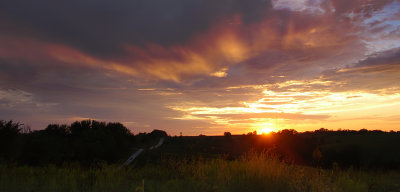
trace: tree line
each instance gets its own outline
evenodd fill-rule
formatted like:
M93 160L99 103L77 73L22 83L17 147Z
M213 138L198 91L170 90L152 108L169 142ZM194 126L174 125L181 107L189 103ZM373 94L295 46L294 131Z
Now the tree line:
M50 124L44 130L29 131L23 130L23 125L17 122L0 120L0 161L15 163L34 165L55 164L61 164L65 162L77 162L85 164L90 164L96 162L101 162L114 163L122 160L131 154L134 149L151 141L157 137L166 136L165 132L157 130L150 133L142 133L135 135L121 123L107 122L109 123L90 120L76 121L69 125L63 124Z
M156 130L150 133L139 133L135 135L121 123L108 122L101 122L93 120L76 121L68 125L51 124L42 130L30 131L21 124L16 122L0 120L0 162L34 165L54 164L58 165L67 162L78 162L84 165L90 165L96 162L120 163L130 156L135 150L155 145L160 137L165 137L166 139L162 148L154 151L144 153L138 162L154 162L171 155L178 158L199 156L206 157L224 157L228 159L235 159L252 150L272 152L289 162L314 166L329 167L336 165L343 167L378 168L400 168L400 131L394 131L386 132L378 130L329 130L322 128L318 130L299 133L291 128L264 135L258 135L254 132L241 135L233 135L229 132L225 132L223 136L180 136L168 137L166 131Z
M253 132L240 135L234 135L229 132L225 132L223 136L179 137L173 137L168 145L164 145L164 151L180 151L181 155L188 154L194 155L199 154L205 156L222 155L228 159L238 159L241 155L250 151L265 152L273 153L288 162L298 164L328 168L336 166L371 169L378 168L388 168L386 169L400 168L400 135L400 131L394 131L368 130L364 129L358 130L330 130L322 128L314 131L301 132L291 129L285 129L280 131L262 135L258 135Z

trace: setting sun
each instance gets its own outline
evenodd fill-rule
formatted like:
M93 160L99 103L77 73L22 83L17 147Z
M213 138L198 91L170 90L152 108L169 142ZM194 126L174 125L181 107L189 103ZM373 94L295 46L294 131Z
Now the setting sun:
M274 131L274 129L272 128L264 128L259 131L261 135L262 134L269 134L269 133Z

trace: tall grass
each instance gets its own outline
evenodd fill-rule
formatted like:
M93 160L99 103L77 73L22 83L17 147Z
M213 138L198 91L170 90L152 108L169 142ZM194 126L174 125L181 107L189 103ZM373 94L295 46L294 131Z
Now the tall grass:
M9 192L39 191L48 192L59 191L63 192L82 191L105 191L127 192L142 191L188 191L192 192L201 191L301 191L388 191L400 191L400 172L366 172L362 171L333 169L329 170L294 165L281 161L276 156L266 153L250 153L236 160L229 161L222 159L165 159L156 165L151 164L140 167L131 166L119 170L117 165L103 165L91 168L83 168L78 165L67 165L60 167L53 166L41 167L16 166L0 164L0 191Z

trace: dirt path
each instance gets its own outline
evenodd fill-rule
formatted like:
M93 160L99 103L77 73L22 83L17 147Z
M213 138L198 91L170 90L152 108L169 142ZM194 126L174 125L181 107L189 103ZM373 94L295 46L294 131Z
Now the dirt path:
M145 149L141 148L139 149L128 158L120 167L121 168L122 168L128 165L142 153ZM164 138L160 138L159 142L155 145L150 147L149 150L157 149L158 148L163 144L164 140Z

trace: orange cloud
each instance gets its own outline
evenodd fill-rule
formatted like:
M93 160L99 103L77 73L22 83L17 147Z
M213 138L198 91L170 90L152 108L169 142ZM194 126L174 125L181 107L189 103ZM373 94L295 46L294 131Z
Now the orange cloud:
M124 45L126 53L122 57L106 59L99 58L65 45L47 42L29 38L20 38L9 36L4 36L0 37L3 43L0 47L0 56L5 57L17 57L33 62L41 62L50 61L54 63L102 68L133 76L144 78L156 78L166 80L179 81L183 78L188 76L205 75L210 75L223 69L230 64L240 62L248 58L248 49L234 31L218 28L198 38L188 45L177 45L168 47L164 47L153 43L149 43L144 47L140 47L133 45ZM220 74L216 77L222 77Z
M318 58L331 53L331 49L338 50L359 39L347 33L352 29L346 29L347 24L338 24L332 25L335 21L329 14L317 19L306 15L291 15L285 19L277 13L268 18L251 24L243 24L242 20L240 15L233 15L229 23L221 22L201 35L194 37L185 44L164 46L150 42L143 46L128 44L123 45L124 54L114 58L99 58L69 46L30 39L23 40L11 37L1 37L7 41L7 49L0 45L0 54L7 57L13 56L30 60L44 61L49 60L56 63L72 65L80 65L109 70L141 78L169 80L179 82L189 77L208 75L216 77L227 77L229 67L245 61L271 50L307 52L303 60Z

